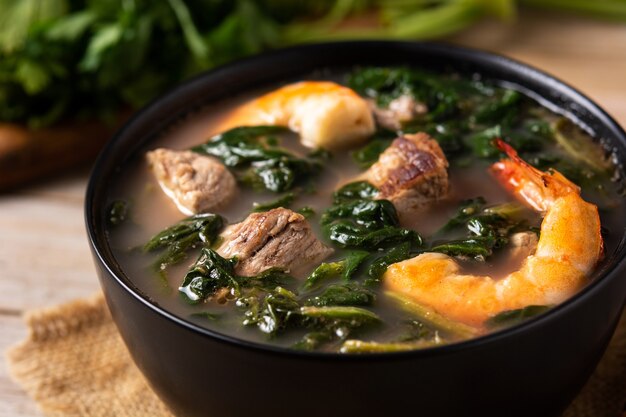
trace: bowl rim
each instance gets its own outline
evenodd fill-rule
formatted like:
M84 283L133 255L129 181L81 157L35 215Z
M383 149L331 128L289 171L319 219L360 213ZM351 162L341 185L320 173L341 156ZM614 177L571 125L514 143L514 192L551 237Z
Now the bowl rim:
M519 73L524 79L533 79L543 85L567 93L567 100L593 111L593 118L613 133L616 141L624 148L621 152L626 162L626 132L604 109L574 87L550 74L535 67L496 53L439 42L396 41L392 40L359 40L351 41L305 44L271 51L234 61L199 74L165 92L134 113L103 147L92 168L85 195L85 220L88 239L94 257L106 271L107 279L111 278L136 300L155 313L189 331L231 346L269 354L294 357L303 359L353 361L392 360L411 358L426 358L431 356L453 354L457 352L480 348L497 342L504 338L515 337L567 314L576 305L598 293L609 280L623 269L626 262L626 233L623 234L615 250L618 260L596 271L594 280L573 296L552 308L547 312L518 324L474 338L445 345L405 351L352 354L300 350L242 339L201 326L172 313L151 300L135 287L120 267L118 272L115 261L111 263L101 245L97 234L98 216L93 215L98 209L93 205L98 185L102 180L108 158L133 125L166 100L193 90L194 85L210 77L214 77L245 66L253 66L262 61L284 59L295 52L304 52L321 48L365 48L375 46L414 48L414 53L435 52L448 56L464 56L472 59L472 63L481 66L495 66L508 75ZM567 114L566 109L561 109L562 113Z

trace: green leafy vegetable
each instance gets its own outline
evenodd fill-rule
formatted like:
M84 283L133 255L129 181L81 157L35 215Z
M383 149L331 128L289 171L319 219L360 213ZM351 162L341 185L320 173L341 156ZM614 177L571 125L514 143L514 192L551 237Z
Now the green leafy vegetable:
M288 132L287 128L279 126L245 126L234 128L214 136L206 143L193 147L192 151L213 156L220 158L225 165L231 167L237 167L251 162L262 161L286 155L284 151L275 148L275 145L267 145L271 143L275 144L276 135Z
M370 67L353 72L347 83L358 92L375 100L378 106L385 108L394 100L403 96L407 96L425 104L429 110L425 115L425 120L438 120L452 116L459 112L459 98L455 90L446 83L442 82L436 77L422 71L406 68L392 68Z
M256 325L262 332L273 335L293 324L297 324L301 321L299 304L294 293L282 287L276 287L274 290L266 294L260 302L256 301L250 305L245 313L246 318L243 322L244 325Z
M399 222L397 213L394 206L387 200L375 200L371 198L377 194L377 189L366 182L356 182L348 184L335 192L333 196L334 204L323 214L321 222L328 237L333 243L343 248L355 248L364 249L369 251L393 244L408 242L415 246L419 246L423 243L421 237L414 231L398 227Z
M343 274L344 270L344 262L334 262L330 263L322 263L306 278L304 286L305 289L310 289L316 286L321 281L339 277Z
M316 214L315 210L311 207L309 206L305 206L297 210L298 213L302 215L306 218L308 219L312 217Z
M313 306L304 306L300 308L300 312L303 316L312 318L330 320L336 319L337 320L347 320L351 321L353 320L366 323L369 322L376 322L380 321L379 316L368 310L362 308L350 306L325 306L321 307Z
M443 253L452 256L459 256L471 258L478 260L484 260L493 254L493 249L495 245L495 238L491 236L483 236L485 237L466 238L468 239L448 241L431 247L429 251Z
M375 134L368 142L368 143L361 148L351 153L352 158L363 170L368 168L377 161L381 153L385 151L391 144L393 140L398 136L396 132L391 131L379 128L379 129Z
M383 153L392 143L393 139L373 139L364 146L356 151L352 152L352 157L354 161L358 164L360 168L367 169L377 161L381 153Z
M326 210L321 219L321 225L327 225L339 219L353 219L356 224L368 230L376 230L388 226L397 226L399 222L395 208L391 202L387 200L370 200L361 199L333 206Z
M243 288L251 288L266 289L273 288L278 285L283 285L292 280L291 276L278 269L269 269L256 276L250 277L240 276L235 273L234 269L237 263L237 258L226 259L222 257L213 250L208 248L203 248L198 259L187 273L179 289L181 293L191 303L197 303L214 294L218 289L227 288L236 296L241 296Z
M227 287L233 288L236 292L240 290L240 284L234 273L234 268L237 262L237 259L225 259L220 256L213 250L204 248L196 262L186 274L179 290L191 303L197 303L214 293L219 289Z
M485 324L489 327L506 327L514 325L544 313L549 310L552 306L535 305L531 305L520 309L504 311L487 320Z
M157 250L164 249L163 253L156 261L155 266L162 270L166 267L177 263L185 259L187 251L196 247L201 244L210 245L214 243L224 225L224 221L222 217L216 214L208 213L202 213L186 218L160 232L151 238L144 246L144 250L150 252Z
M414 342L405 342L385 343L369 341L355 340L346 340L342 345L340 349L340 353L354 354L371 353L382 353L406 351L436 346L441 344L434 340Z
M488 101L479 106L475 111L472 117L474 123L480 124L501 123L508 125L513 118L515 118L518 113L518 105L521 101L523 97L522 94L516 91L507 89L503 89L501 92Z
M305 304L307 305L320 307L329 306L368 306L372 305L376 298L375 294L373 292L354 283L349 283L351 284L333 285L328 286L321 294L306 300Z
M127 219L128 215L129 207L129 203L124 200L114 200L110 205L108 211L108 216L107 220L110 225L115 226L122 224Z
M345 258L339 261L330 263L322 263L305 279L304 289L309 289L313 288L322 281L340 277L348 281L369 255L369 252L356 250L348 252Z
M429 308L421 305L406 297L395 292L388 291L384 294L402 309L411 314L418 320L429 325L438 330L453 337L461 339L465 339L476 336L480 334L479 330L460 322L453 321L441 315Z
M488 16L509 20L514 16L517 4L581 13L626 22L626 10L621 0L606 0L599 2L551 0L496 0L441 0L410 2L389 0L292 2L268 0L207 1L171 0L161 2L114 0L72 1L62 0L0 0L0 120L39 126L77 117L97 117L107 120L129 106L138 107L190 75L243 56L302 41L377 38L430 39L454 33ZM423 93L428 82L402 71L378 71L362 77L373 86L383 88L375 98L385 100L408 91L428 98L429 106L437 115L459 106L449 94L441 98ZM377 14L380 24L365 28L339 24L344 20L368 11Z
M485 207L486 203L482 197L462 202L456 215L436 234L440 236L464 228L465 236L459 239L449 239L435 244L429 250L433 252L439 252L454 256L461 256L483 261L493 254L494 250L501 249L508 243L510 234L517 231L527 231L533 229L522 219L523 208L519 204L507 203L499 206Z
M294 346L301 349L313 349L322 344L346 337L350 332L362 327L377 323L381 320L377 315L368 310L356 307L334 306L330 307L300 306L295 293L279 286L261 296L253 296L241 299L238 304L246 308L243 325L256 326L263 332L273 336L289 328L297 328L314 329Z
M349 251L343 261L344 266L342 277L345 280L350 280L357 271L360 266L364 263L369 256L369 252L357 250Z
M335 205L338 205L360 199L372 199L379 193L378 189L368 182L364 181L357 181L345 185L333 193L333 201Z
M465 200L460 203L458 211L441 229L437 234L450 231L464 224L482 211L486 204L486 200L482 197L477 197L477 198Z
M379 280L391 264L408 259L410 256L411 243L406 242L394 247L384 255L378 258L369 266L368 273L369 277L375 280Z
M212 137L208 142L192 148L194 152L210 155L220 158L226 166L244 170L239 180L257 189L266 189L273 192L282 192L290 190L298 183L317 173L321 169L320 158L325 156L320 153L315 153L306 158L300 158L276 145L276 134L285 133L288 129L278 126L253 126L249 127L237 127Z
M328 226L326 229L329 239L338 246L344 248L360 248L368 250L374 250L377 248L399 243L408 242L417 247L422 245L422 240L418 233L412 230L400 228L392 226L386 226L378 230L370 231L349 221L337 221Z

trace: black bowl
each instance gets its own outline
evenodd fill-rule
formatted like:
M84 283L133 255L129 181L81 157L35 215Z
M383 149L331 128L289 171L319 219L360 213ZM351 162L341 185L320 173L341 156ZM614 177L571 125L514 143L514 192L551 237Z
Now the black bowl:
M450 69L467 74L477 72L490 79L511 83L574 118L614 148L620 161L626 161L626 134L606 113L584 95L552 77L513 60L483 52L439 44L371 41L308 45L265 54L208 72L178 87L142 110L115 136L101 154L93 170L86 197L86 223L99 278L115 322L136 363L161 399L179 416L346 416L373 417L401 415L444 416L558 416L586 382L606 347L622 311L626 292L624 230L613 231L621 236L617 249L607 255L597 279L580 293L543 316L516 327L462 343L423 350L389 354L347 355L300 352L239 340L197 326L160 308L133 285L113 256L107 240L105 210L108 187L131 158L166 126L198 107L253 88L303 76L324 68L344 68L356 65L407 65L437 70Z

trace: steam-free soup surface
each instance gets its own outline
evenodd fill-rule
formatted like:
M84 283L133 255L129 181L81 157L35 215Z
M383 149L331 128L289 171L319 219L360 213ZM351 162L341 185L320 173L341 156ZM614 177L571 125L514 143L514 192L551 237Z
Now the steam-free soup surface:
M531 305L519 310L501 312L479 325L452 320L443 312L416 302L406 295L389 293L384 284L384 270L389 264L433 250L452 256L460 265L464 274L486 275L498 280L519 269L529 254L513 250L511 240L514 233L538 233L543 215L523 205L488 172L490 165L504 156L492 143L497 136L514 146L525 159L543 171L553 167L583 188L582 198L599 206L604 229L619 230L623 225L619 214L623 207L614 165L608 163L599 145L581 129L517 91L497 87L476 77L466 80L454 74L418 74L428 80L428 88L413 89L392 72L409 70L354 69L350 74L335 74L330 78L349 85L383 110L397 97L408 94L429 110L391 129L380 127L363 144L311 157L311 150L300 143L298 133L283 131L261 136L257 140L285 150L299 158L315 158L321 169L299 179L290 189L276 193L249 185L239 167L230 167L238 179L237 198L212 213L223 217L225 226L241 222L259 205L281 200L279 205L304 214L317 237L334 252L322 262L325 266L311 265L273 285L217 291L199 300L190 300L179 288L204 247L216 249L221 239L209 243L198 242L183 252L184 260L162 262L168 247L150 252L144 246L154 235L186 218L161 190L142 153L121 172L110 193L110 204L125 213L110 224L109 241L116 258L138 289L161 307L201 326L242 339L300 349L350 353L415 349L449 343L492 332L549 310L553 305ZM337 204L332 194L346 185L363 180L363 174L398 135L425 131L439 143L449 163L449 191L444 198L433 201L413 215L405 216L396 227L417 233L421 242L396 240L373 247L341 247L329 238L327 211ZM262 90L206 107L186 116L163 132L145 151L161 147L182 151L209 141L226 118L243 103L266 92ZM479 240L468 222L473 218L491 230L498 242ZM571 149L580 149L581 143L603 156L601 160L584 160ZM618 236L604 234L605 252L612 252ZM372 81L375 75L387 75L386 84ZM351 263L358 264L348 279L344 273ZM489 225L495 212L499 222L497 226Z

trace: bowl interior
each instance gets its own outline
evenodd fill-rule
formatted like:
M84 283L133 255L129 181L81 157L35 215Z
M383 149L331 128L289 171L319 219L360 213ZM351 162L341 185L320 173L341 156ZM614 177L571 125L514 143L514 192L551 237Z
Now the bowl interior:
M356 66L410 66L435 71L452 71L467 75L478 73L483 77L521 90L547 107L572 119L615 152L620 166L626 159L626 134L607 114L589 99L571 87L540 71L507 58L479 51L439 44L426 43L364 41L302 46L273 52L234 63L203 74L183 84L156 100L139 112L118 132L101 153L93 170L86 195L86 221L91 242L97 255L115 279L138 299L159 313L169 317L194 330L235 343L247 344L265 349L286 351L286 349L243 341L212 331L170 314L139 290L117 262L108 243L105 219L108 187L119 175L124 165L128 163L166 128L194 110L247 91L317 73L323 76L324 69L340 69ZM432 349L452 349L473 343L483 343L511 332L520 331L538 321L545 320L565 310L580 297L590 296L596 286L601 285L604 277L622 261L626 252L626 239L622 229L616 249L606 255L597 273L598 279L578 294L555 308L549 313L520 325L468 341ZM423 351L415 351L410 354L419 354Z

